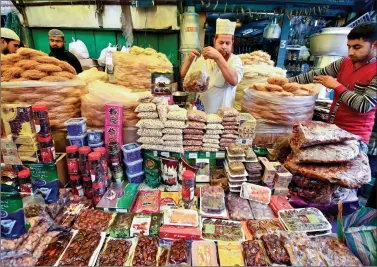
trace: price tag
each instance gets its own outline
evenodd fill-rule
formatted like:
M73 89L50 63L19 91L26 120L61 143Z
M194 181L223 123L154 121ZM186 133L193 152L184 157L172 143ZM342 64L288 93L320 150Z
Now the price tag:
M196 159L198 155L197 153L189 153L189 159Z
M216 152L216 158L225 158L225 152Z
M170 155L170 153L168 152L161 152L161 156L165 157L169 157Z
M206 152L206 156L207 158L211 156L211 153L210 152Z
M158 152L157 151L153 151L153 154L156 158L158 156Z

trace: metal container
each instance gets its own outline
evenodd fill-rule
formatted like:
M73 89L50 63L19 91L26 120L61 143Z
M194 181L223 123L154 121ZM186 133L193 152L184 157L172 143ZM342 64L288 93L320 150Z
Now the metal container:
M185 12L182 16L182 20L180 30L180 40L181 50L182 48L191 49L200 49L200 29L199 16L197 13L193 12Z
M315 56L321 56L325 55L332 56L340 56L342 57L347 56L348 52L347 41L347 36L351 29L352 28L340 27L328 27L330 28L325 28L321 30L317 33L312 35L310 41L310 46L311 54Z
M264 30L263 37L266 39L276 39L280 38L281 30L281 28L279 24L277 24L276 19L272 22L272 23L266 26Z
M326 55L322 56L316 56L314 61L313 68L323 68L329 65L335 61L342 58L341 56L329 56Z

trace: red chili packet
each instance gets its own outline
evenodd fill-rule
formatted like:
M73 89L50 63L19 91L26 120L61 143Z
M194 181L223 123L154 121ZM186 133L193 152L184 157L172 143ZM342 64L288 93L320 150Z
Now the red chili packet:
M270 201L269 205L276 215L278 215L279 210L283 210L292 209L294 208L289 204L289 202L285 197L281 196L272 195Z

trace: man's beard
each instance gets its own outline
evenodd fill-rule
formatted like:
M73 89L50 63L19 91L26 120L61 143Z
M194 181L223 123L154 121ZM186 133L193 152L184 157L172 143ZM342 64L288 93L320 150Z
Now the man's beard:
M64 47L60 48L54 48L50 46L50 51L56 54L60 54L64 53L65 49Z
M8 48L6 47L3 51L2 53L5 55L6 55L10 53Z
M230 51L227 49L220 49L219 51L222 56L226 59L228 59L230 55Z

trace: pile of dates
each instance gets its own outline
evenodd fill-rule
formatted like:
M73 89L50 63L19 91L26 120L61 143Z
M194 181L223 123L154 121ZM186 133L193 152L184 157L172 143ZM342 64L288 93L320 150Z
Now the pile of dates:
M95 250L98 246L100 242L101 238L100 233L89 230L79 230L67 249L64 254L59 264L61 266L88 266L91 257ZM95 219L97 218L92 218Z
M43 252L36 265L37 266L51 266L55 264L60 256L61 255L71 239L73 234L72 232L64 232L55 237L52 241Z
M181 240L177 241L174 241L171 247L170 251L169 260L169 264L174 265L184 264L188 264L189 245L188 244L185 240Z
M278 235L274 233L275 234L267 234L262 236L261 238L264 244L267 251L267 254L272 261L273 263L287 265L285 264L290 264L290 258L285 248L284 247L283 241L279 237Z
M157 256L159 240L158 237L154 236L141 236L138 241L135 251L134 255L133 262L132 261L133 266L156 266L157 262Z
M245 266L268 266L270 265L266 254L263 245L260 241L261 240L253 240L251 241L246 241L242 243L242 246L243 254L245 262Z
M167 259L169 251L169 248L167 247L165 247L163 248L158 261L158 266L165 266L167 263Z
M112 214L110 213L105 212L101 210L87 209L83 209L80 213L78 218L74 226L74 229L80 230L81 229L89 229L95 231L101 232L106 231L112 217Z
M127 260L132 243L126 240L112 239L108 241L105 249L100 256L98 265L101 266L124 266L124 262Z

